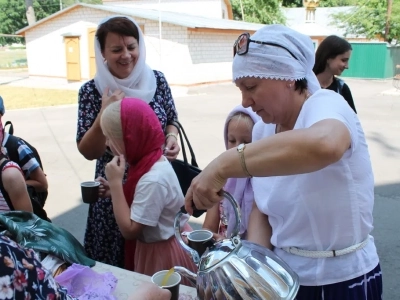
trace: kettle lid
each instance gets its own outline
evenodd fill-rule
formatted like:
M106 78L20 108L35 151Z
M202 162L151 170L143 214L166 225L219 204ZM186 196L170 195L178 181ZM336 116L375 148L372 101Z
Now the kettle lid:
M241 244L239 237L234 237L230 239L226 239L216 242L213 246L209 247L206 251L202 256L198 266L198 271L204 271L214 266L225 259L229 255Z

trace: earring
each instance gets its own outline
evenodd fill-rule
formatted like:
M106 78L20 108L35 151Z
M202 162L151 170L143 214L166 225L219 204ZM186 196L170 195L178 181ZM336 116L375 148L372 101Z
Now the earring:
M292 83L289 84L289 89L293 88L292 87Z

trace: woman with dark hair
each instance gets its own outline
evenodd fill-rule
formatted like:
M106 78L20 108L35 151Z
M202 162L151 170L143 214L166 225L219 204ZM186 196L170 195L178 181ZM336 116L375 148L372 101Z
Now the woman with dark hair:
M352 50L351 44L344 39L334 35L331 35L324 39L318 47L316 53L315 64L313 70L322 88L332 90L342 95L343 97L348 103L355 113L357 113L351 92L347 84L342 80L336 77L341 75L344 70L348 69L348 65Z
M170 88L164 76L160 71L152 70L146 63L146 49L143 34L137 23L131 18L124 16L112 16L101 21L96 33L95 44L96 74L95 78L85 83L79 91L78 122L76 139L79 152L88 160L97 160L96 165L95 178L105 186L107 183L104 171L105 166L113 157L112 153L106 145L106 139L100 127L100 118L105 108L111 103L126 97L139 98L148 104L153 110L157 116L165 136L164 153L168 161L176 158L180 150L177 140L178 129L171 124L177 119L177 113ZM84 242L85 249L90 257L98 261L116 266L123 266L124 258L124 241L114 217L111 198L104 197L89 206L88 218Z

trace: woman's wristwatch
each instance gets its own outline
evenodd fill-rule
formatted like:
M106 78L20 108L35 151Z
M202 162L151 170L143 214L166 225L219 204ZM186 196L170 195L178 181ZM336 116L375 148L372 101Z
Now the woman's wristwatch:
M244 151L246 147L246 144L242 143L237 146L237 150L239 154L240 159L242 168L246 175L251 178L253 177L249 172L248 170L245 162Z

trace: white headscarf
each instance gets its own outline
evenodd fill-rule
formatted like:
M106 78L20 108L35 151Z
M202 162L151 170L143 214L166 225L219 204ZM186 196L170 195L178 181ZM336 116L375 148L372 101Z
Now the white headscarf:
M235 55L233 62L233 80L246 77L253 77L269 79L290 80L294 80L306 79L308 83L308 91L312 94L320 89L320 85L315 75L312 70L314 65L315 59L314 45L309 37L282 25L267 25L255 32L251 37L252 40L279 44L289 50L297 58L295 58L285 49L276 46L259 44L251 42L249 45L249 51L244 55Z
M136 25L139 35L139 56L132 72L127 78L121 79L114 77L109 70L107 64L102 55L99 41L95 37L95 58L97 71L94 79L96 87L101 95L107 87L113 92L118 89L122 90L127 97L137 98L149 103L153 98L157 87L156 80L153 70L146 64L146 48L143 34L138 24L131 18L127 16L112 16L104 19L100 22L99 26L111 19L117 17L123 17L128 19Z

